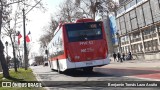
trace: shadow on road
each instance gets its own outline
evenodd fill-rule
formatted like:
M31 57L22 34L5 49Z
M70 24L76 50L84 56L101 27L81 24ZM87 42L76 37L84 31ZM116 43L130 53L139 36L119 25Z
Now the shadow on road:
M104 74L109 74L110 75L111 74L116 77L129 76L142 75L149 74L153 74L160 73L160 71L156 70L158 71L152 70L144 70L130 69L125 69L111 68L94 68L95 72L100 72Z
M45 67L45 69L42 69L42 67L37 68L37 66L35 70L39 75L43 75L46 76L46 74L52 76L52 75L56 75L57 78L59 75L62 76L64 75L74 77L110 77L108 78L117 77L132 76L143 75L141 76L146 75L153 75L151 74L159 75L160 71L160 70L156 69L151 69L151 68L148 70L144 68L143 69L133 68L114 68L108 67L110 68L104 67L94 67L93 72L85 72L82 70L81 69L69 70L66 71L61 74L60 75L57 71L53 71L49 69L51 68ZM40 69L41 69L40 71L36 71ZM157 75L156 77L158 77Z
M85 72L82 70L77 70L79 69L75 70L68 70L62 73L68 76L77 77L108 77L112 76L112 74L108 74L99 72L92 71L94 72Z
M148 70L143 70L129 69L124 69L110 68L94 68L94 71L92 72L85 72L82 70L70 70L63 72L63 74L74 77L118 77L129 76L144 75L149 74L153 74L160 73L160 71Z

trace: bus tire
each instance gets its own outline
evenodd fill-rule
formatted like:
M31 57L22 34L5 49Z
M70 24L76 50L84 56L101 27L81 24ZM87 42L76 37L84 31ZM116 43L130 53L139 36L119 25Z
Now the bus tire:
M86 72L93 72L93 67L87 67L83 68L83 71Z
M60 67L60 65L58 59L57 60L57 72L61 74Z

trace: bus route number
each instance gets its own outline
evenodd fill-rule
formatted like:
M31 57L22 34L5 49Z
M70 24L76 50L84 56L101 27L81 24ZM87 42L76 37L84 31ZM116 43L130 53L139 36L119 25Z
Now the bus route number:
M85 42L80 42L80 45L93 45L94 44L93 41L89 41Z

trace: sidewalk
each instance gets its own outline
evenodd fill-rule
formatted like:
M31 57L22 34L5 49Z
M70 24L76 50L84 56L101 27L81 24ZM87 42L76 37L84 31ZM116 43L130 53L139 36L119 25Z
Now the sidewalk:
M120 62L114 62L114 59L112 58L110 58L111 60L110 64L105 66L102 67L104 67L108 68L106 67L116 68L114 67L119 68L117 67L122 68L159 68L160 70L160 60L133 60L123 61L122 63Z

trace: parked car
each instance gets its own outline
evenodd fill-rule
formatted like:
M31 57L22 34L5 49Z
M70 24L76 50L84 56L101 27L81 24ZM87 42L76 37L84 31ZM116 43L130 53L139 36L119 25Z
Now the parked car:
M37 64L34 64L34 66L37 66Z
M37 66L37 63L33 62L35 63L31 64L31 66Z

